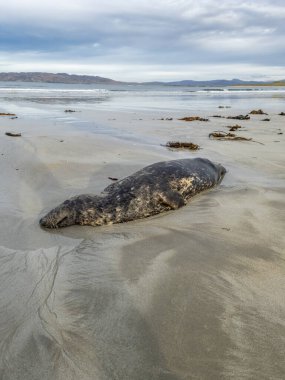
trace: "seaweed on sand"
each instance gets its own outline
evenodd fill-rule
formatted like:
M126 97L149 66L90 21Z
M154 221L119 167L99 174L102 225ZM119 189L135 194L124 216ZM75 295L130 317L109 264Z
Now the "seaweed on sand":
M248 120L251 118L247 115L240 115L236 116L228 116L227 119L231 119L244 120Z
M169 148L181 149L181 148L185 149L196 150L200 149L200 146L191 142L186 142L172 141L168 141L165 146Z
M186 122L197 121L209 121L209 119L198 117L200 116L189 116L191 117L186 117L180 118L177 120L188 121Z
M237 125L231 126L227 126L228 129L229 127L229 131L235 131L241 128L241 126L236 124Z
M236 135L232 133L228 133L219 131L217 131L209 134L209 138L211 139L224 140L231 140L248 141L252 141L252 138L248 138L240 136L236 136Z
M221 131L216 131L209 134L209 138L212 139L224 141L251 141L257 143L261 145L265 145L264 144L255 140L252 140L252 138L248 138L240 136L238 136L232 133L229 133Z
M253 110L249 113L251 114L256 115L269 115L266 113L261 109L258 110Z

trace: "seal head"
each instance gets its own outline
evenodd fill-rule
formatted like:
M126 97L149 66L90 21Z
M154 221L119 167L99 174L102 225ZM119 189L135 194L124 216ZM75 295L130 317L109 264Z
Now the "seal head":
M76 210L72 209L69 199L63 203L55 208L45 216L44 217L40 219L40 225L43 227L52 228L56 228L63 227L71 225L76 224L76 220L77 218L76 214Z
M40 225L47 228L56 228L65 227L76 224L86 224L86 219L90 220L91 218L95 220L99 218L100 213L96 203L102 198L98 196L86 195L88 194L74 197L65 201L61 204L52 210L39 221Z

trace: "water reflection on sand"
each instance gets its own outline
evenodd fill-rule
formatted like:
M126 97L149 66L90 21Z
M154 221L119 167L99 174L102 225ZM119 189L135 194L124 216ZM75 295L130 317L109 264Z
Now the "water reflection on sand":
M283 126L275 110L271 112L271 123L264 125L256 119L244 122L245 133L263 143L209 141L209 132L223 128L224 120L212 120L204 126L174 121L159 120L165 115L148 113L83 111L75 115L76 122L64 122L64 110L57 109L53 118L41 120L37 117L0 121L1 126L22 131L22 139L11 139L0 135L0 170L3 175L0 184L0 377L4 380L96 380L280 379L284 378L285 327L284 318L285 313L284 220L281 212L284 208L284 135L278 134ZM126 224L97 228L76 226L56 231L43 231L38 224L39 218L58 203L71 196L82 193L98 193L110 183L109 176L122 178L151 163L169 159L194 156L198 153L170 152L159 144L171 139L190 137L204 147L198 154L224 164L228 171L220 186L195 198L184 208L151 218ZM258 99L255 109L262 107L270 114L269 106ZM248 105L245 101L242 110L230 111L240 115ZM219 103L204 116L213 115ZM174 120L184 115L176 112Z

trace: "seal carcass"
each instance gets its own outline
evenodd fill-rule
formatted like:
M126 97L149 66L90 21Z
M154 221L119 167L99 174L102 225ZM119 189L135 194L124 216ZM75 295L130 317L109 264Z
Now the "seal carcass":
M108 186L101 195L91 195L85 194L73 197L67 200L52 210L40 220L40 225L47 228L55 228L64 227L76 224L98 226L106 224L119 223L147 217L166 211L177 209L185 205L190 198L204 190L211 188L221 181L226 171L222 165L213 163L207 159L201 158L195 158L193 159L184 159L159 162L146 167L131 175L119 181Z

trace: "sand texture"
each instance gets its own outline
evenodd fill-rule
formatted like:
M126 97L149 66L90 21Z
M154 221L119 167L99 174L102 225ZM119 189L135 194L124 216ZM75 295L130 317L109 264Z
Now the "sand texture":
M233 379L280 380L285 378L285 269L284 214L285 164L284 121L275 108L260 100L251 108L246 103L230 109L218 109L218 104L206 111L112 110L85 108L71 115L64 113L64 106L35 106L34 113L23 106L0 108L1 112L15 112L19 119L0 118L0 168L2 176L0 186L0 380L146 380ZM221 185L196 197L184 208L139 221L96 228L75 226L53 231L41 229L38 223L41 216L69 197L84 193L98 193L112 182L108 177L122 178L154 162L185 157L205 157L224 165L228 171ZM220 141L208 139L212 131L228 131L227 127L238 123L242 127L235 133L253 141ZM201 146L199 151L171 150L164 146L167 141L190 141ZM226 116L246 114L253 108L266 110L270 122L261 121L265 115L251 115L250 120L229 120ZM177 120L188 116L208 117L209 122ZM4 135L8 131L21 133L20 138ZM226 118L212 118L215 112Z

